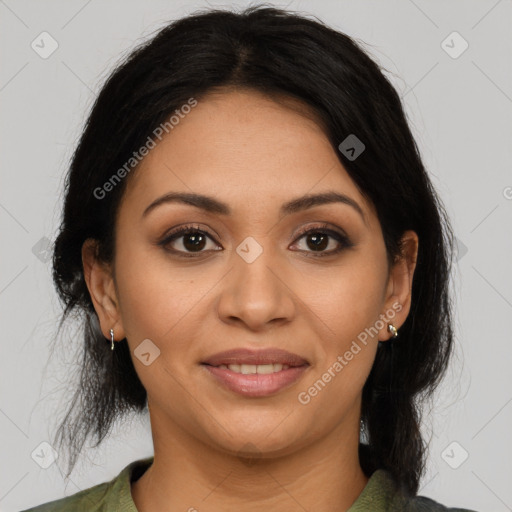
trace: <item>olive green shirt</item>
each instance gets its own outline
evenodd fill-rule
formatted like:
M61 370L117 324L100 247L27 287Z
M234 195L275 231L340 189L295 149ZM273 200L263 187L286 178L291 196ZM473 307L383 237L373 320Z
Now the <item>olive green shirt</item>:
M138 512L131 496L131 483L141 477L153 461L153 456L132 462L122 470L120 474L109 482L102 483L67 497L28 509L23 512ZM390 474L384 470L377 470L371 476L362 492L347 512L379 512L392 511L415 512L431 511L446 512L476 512L467 509L447 508L428 498L424 497L406 498L397 488ZM195 504L191 503L191 507Z

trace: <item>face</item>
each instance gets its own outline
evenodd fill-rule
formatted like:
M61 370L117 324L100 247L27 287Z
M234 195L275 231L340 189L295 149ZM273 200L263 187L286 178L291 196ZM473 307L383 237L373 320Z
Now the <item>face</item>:
M408 312L413 265L406 261L389 268L381 228L373 207L367 203L343 167L318 124L285 102L276 102L257 93L240 91L211 94L200 101L148 155L130 178L117 215L115 264L108 269L90 260L84 248L84 260L87 280L105 337L113 326L117 339L127 338L136 371L147 391L152 417L162 431L180 431L211 447L230 453L257 451L267 456L287 454L316 441L336 429L350 428L358 432L362 388L373 364L378 340L389 340L388 322L400 327ZM216 354L230 349L284 349L307 362L302 368L277 371L297 373L292 380L263 376L264 382L282 383L279 389L250 393L247 382L234 391L215 375L203 363ZM174 192L212 198L194 205L168 197ZM297 202L301 197L332 193L330 201ZM414 232L407 235L414 242Z

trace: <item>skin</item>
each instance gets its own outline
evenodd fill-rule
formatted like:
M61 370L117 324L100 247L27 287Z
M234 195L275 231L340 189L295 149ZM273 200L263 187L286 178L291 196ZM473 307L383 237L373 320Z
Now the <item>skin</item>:
M390 268L388 264L380 224L372 205L366 202L340 162L317 121L293 100L275 101L256 92L227 90L209 94L149 153L129 180L117 216L114 265L97 261L92 240L83 245L84 273L105 338L113 327L116 340L127 339L138 376L147 391L154 448L154 463L130 489L138 511L194 510L213 512L231 510L258 511L345 511L354 503L368 481L358 461L361 394L376 354L378 342L390 339L386 324L306 406L296 396L307 389L351 346L359 334L400 303L401 309L391 321L398 330L408 316L419 237L412 231L405 232L403 257ZM258 348L279 347L304 357L311 365L295 384L271 396L247 399L220 386L199 363L219 351L241 347ZM162 204L143 216L148 205L168 192L192 192L215 197L233 209L231 215L222 215L177 202ZM365 219L351 206L341 203L325 204L280 217L280 205L299 196L330 191L346 194L360 205ZM171 228L190 222L209 234L198 256L187 258L170 252L170 247L187 254L186 235L168 244L167 249L157 244ZM300 228L316 228L323 223L348 236L354 247L346 247L330 237L320 252L342 247L340 253L320 257L309 235L297 237ZM132 352L147 338L159 348L161 354L147 367ZM235 250L250 235L264 250L256 260L249 264Z

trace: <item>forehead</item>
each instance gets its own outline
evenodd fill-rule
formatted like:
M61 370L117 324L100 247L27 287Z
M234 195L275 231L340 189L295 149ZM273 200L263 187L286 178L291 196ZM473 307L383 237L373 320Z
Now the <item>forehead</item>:
M365 210L370 208L339 160L322 127L321 122L310 108L291 98L272 99L256 91L241 90L212 93L202 98L188 114L183 114L173 128L144 159L129 181L125 195L131 202L139 203L142 208L160 195L175 190L212 195L241 208L250 204L269 204L271 200L283 202L293 197L333 189L353 197Z

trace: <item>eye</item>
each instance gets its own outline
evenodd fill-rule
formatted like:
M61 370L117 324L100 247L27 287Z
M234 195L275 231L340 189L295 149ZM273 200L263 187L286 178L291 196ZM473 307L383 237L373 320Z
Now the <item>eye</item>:
M305 244L306 248L301 250L308 252L317 253L313 255L319 257L333 255L342 251L343 249L353 247L354 245L346 235L329 228L327 224L325 224L312 228L306 229L299 233L299 241L305 238ZM330 250L325 250L330 247Z
M167 250L174 253L178 253L180 256L193 257L197 254L201 254L207 250L222 250L214 247L220 247L214 241L212 236L205 231L200 229L196 226L186 225L177 228L165 235L164 239L157 244L162 246ZM213 247L208 247L208 242L213 242Z
M195 257L212 250L217 251L222 249L215 241L212 235L205 231L194 225L185 225L177 228L166 234L164 238L157 244L165 248L165 250L183 257ZM299 250L312 253L314 257L319 257L333 255L342 251L343 249L355 246L346 235L329 228L327 223L313 228L307 228L301 231L298 236L297 241L305 240L305 247ZM210 241L210 247L207 246Z

